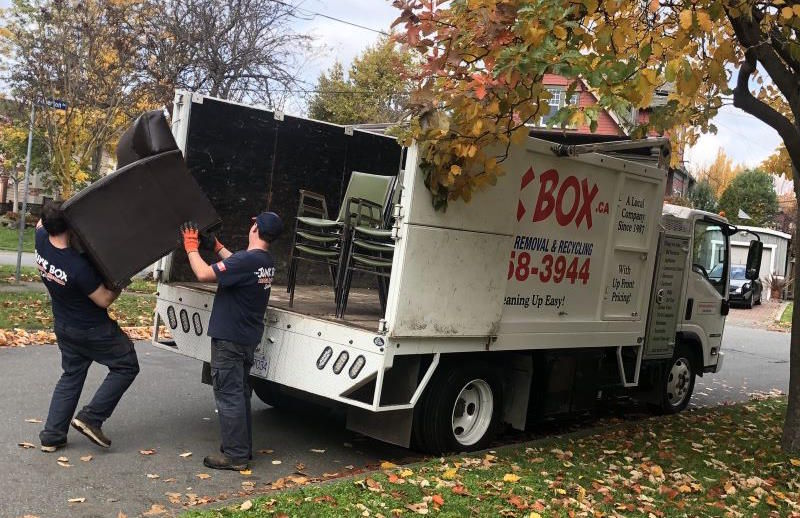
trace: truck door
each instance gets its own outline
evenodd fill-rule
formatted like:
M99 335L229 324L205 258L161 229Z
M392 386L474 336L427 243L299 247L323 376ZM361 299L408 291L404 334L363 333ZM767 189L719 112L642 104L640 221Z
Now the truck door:
M728 293L729 259L728 254L729 248L727 235L722 232L719 223L706 219L700 219L695 222L692 242L691 269L688 276L686 303L683 329L687 332L694 332L706 345L704 349L704 365L709 363L709 352L713 349L719 351L724 326L723 301L727 300Z

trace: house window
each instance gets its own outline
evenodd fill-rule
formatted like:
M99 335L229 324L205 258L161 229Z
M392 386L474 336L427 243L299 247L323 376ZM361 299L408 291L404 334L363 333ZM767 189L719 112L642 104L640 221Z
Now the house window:
M546 126L549 120L557 113L559 109L565 106L577 106L579 102L579 92L575 92L567 100L566 88L562 87L551 87L546 89L551 95L550 99L547 101L549 108L549 112L546 114L540 117L539 126Z

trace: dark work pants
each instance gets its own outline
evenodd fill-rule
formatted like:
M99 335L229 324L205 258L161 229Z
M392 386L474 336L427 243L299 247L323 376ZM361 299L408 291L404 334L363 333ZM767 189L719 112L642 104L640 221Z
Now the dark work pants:
M109 368L109 372L90 402L78 414L79 419L99 427L112 413L124 393L132 383L139 371L138 359L132 342L113 320L99 327L87 329L74 328L56 323L55 332L59 348L61 352L63 373L54 390L45 429L39 434L42 443L48 445L61 443L66 440L68 428L75 412L90 365L95 361Z
M249 373L253 364L256 345L248 346L212 338L211 345L211 372L213 388L220 423L223 453L235 461L247 462L252 453L251 389L249 382Z

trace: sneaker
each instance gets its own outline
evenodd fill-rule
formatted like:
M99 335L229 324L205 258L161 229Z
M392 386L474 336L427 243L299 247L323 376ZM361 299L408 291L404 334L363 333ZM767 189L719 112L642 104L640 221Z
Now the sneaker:
M223 454L218 456L216 455L204 457L203 463L205 466L212 469L241 471L248 469L248 461L236 461Z
M222 444L221 444L219 449L220 453L224 454L224 449ZM252 453L248 455L248 460L252 460L253 458Z
M66 439L62 440L64 441L53 443L41 443L41 452L51 453L66 446Z
M71 426L89 439L93 443L104 448L109 448L111 444L111 440L106 437L102 432L100 426L95 426L76 417L72 421Z

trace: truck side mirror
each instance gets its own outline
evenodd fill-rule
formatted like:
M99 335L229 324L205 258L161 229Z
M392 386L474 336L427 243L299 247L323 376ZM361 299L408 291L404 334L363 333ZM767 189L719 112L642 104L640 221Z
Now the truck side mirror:
M763 244L761 241L753 240L750 243L747 257L745 277L749 280L755 280L759 278L760 269L763 249Z

